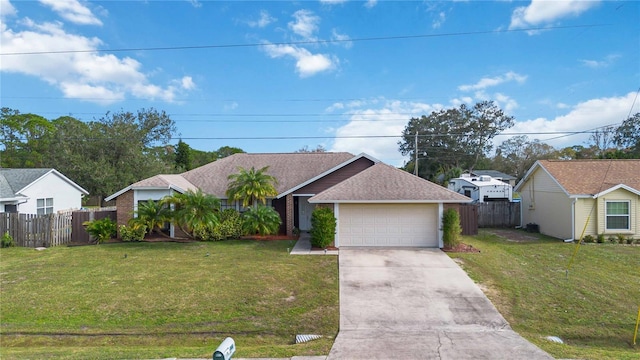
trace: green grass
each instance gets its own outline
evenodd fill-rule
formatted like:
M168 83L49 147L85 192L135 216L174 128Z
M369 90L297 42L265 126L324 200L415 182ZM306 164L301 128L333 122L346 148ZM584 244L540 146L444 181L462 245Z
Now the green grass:
M103 359L189 357L210 358L217 345L227 336L233 337L237 346L236 357L288 357L298 355L320 355L329 353L339 325L338 270L336 256L290 256L286 250L293 247L293 241L227 241L212 243L124 243L77 247L56 247L41 251L23 248L9 248L0 250L0 359L46 358L77 359ZM304 344L294 345L295 334L321 334L325 338Z
M566 270L576 249L576 244L566 244L559 240L539 236L539 240L511 241L485 231L475 237L464 237L463 242L480 249L482 253L450 253L482 288L514 330L557 358L590 359L640 359L640 346L633 346L633 336L640 303L640 247L614 244L582 244L567 274ZM559 336L566 344L557 344L545 340L544 336Z

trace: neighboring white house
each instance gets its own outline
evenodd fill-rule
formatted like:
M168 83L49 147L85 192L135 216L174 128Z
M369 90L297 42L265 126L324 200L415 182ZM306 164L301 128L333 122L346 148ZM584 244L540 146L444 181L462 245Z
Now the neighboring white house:
M53 168L43 169L12 169L2 168L0 172L0 212L8 212L30 214L46 214L53 213L63 210L78 209L82 207L82 195L88 195L87 191Z
M448 186L448 189L471 198L476 202L482 203L492 201L506 201L511 202L512 200L513 187L509 184L487 175L477 176L473 176L469 174L462 174L461 177L450 179Z

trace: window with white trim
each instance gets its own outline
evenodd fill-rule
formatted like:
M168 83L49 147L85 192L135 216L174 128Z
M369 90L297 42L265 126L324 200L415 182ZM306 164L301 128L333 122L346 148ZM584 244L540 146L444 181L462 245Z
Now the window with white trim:
M606 230L630 230L630 201L606 201Z
M40 215L49 214L53 213L53 198L40 198L42 199L37 199L37 214Z

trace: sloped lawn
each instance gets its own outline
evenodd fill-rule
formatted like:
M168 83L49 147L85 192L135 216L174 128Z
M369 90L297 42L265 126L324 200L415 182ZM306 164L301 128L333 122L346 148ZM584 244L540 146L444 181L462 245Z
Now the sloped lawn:
M481 253L449 253L481 286L490 299L517 332L557 358L588 359L640 359L640 346L632 346L633 335L640 302L640 246L609 244L582 244L567 274L566 270L576 249L576 244L568 244L536 234L517 232L514 237L502 232L505 237L500 237L488 230L475 237L464 237L463 241L479 249ZM543 339L547 336L559 336L566 344L559 344Z
M125 243L75 247L56 247L43 251L21 248L0 249L0 359L43 358L81 359L156 358L178 357L187 358L210 358L217 345L227 336L233 337L237 346L236 357L279 357L328 353L339 327L338 273L337 256L290 256L287 249L293 247L294 241L259 241L238 240L213 243ZM294 345L295 334L320 334L326 337L309 343Z

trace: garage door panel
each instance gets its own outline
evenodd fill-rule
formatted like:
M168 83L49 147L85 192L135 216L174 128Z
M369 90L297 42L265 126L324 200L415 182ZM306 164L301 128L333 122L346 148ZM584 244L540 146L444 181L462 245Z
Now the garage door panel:
M340 246L384 246L399 247L403 246L420 247L438 247L438 231L437 227L438 209L438 204L340 204L339 212L338 231Z

